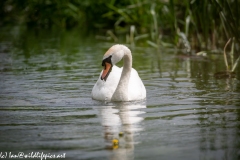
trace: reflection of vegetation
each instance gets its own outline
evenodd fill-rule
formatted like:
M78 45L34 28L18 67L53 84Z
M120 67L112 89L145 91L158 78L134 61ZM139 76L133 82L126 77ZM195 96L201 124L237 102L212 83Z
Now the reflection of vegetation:
M239 17L238 0L218 0L192 1L186 0L182 1L170 0L149 1L145 0L126 0L120 1L114 0L110 1L106 0L91 1L87 0L67 0L63 1L53 0L20 0L16 1L8 0L2 0L0 3L0 14L2 18L0 25L5 25L11 23L18 23L26 25L30 27L49 28L58 27L67 29L77 27L87 30L98 29L102 31L112 30L116 34L128 34L130 28L134 29L135 37L129 36L136 41L142 40L153 46L157 46L161 45L168 46L171 44L185 48L189 52L191 48L214 49L225 42L229 37L235 37L238 44L240 40L239 32ZM115 42L118 39L114 38Z

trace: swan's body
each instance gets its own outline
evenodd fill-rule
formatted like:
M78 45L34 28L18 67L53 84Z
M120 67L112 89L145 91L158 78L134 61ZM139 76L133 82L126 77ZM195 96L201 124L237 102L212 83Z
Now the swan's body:
M114 45L107 51L103 58L103 63L101 64L105 67L100 74L100 75L97 81L92 90L92 98L97 100L108 101L130 101L141 100L146 98L146 90L136 70L132 68L132 57L131 52L126 46L122 45ZM114 65L121 60L122 59L123 59L124 63L123 67L121 68L120 68Z

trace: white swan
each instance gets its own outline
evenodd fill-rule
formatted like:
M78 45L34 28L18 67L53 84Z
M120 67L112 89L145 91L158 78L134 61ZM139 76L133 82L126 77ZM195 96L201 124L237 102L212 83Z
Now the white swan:
M141 100L146 98L146 91L145 87L136 70L132 68L132 58L131 51L126 46L117 44L113 46L104 54L102 64L104 67L97 81L92 90L92 98L96 100L109 101L132 101ZM120 68L114 65L121 60L122 58L123 60L123 66L124 67Z

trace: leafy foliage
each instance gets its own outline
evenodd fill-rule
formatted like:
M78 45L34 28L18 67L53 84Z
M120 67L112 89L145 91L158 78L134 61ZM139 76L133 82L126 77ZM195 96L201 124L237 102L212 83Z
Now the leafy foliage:
M58 28L69 29L78 27L83 31L92 31L102 33L112 30L116 34L129 34L131 26L135 26L134 35L136 41L147 38L146 42L154 46L173 44L178 47L187 49L188 52L193 48L197 50L206 49L215 49L225 44L226 40L232 37L236 38L236 45L240 42L240 34L239 0L185 0L181 1L173 0L109 0L66 0L62 1L56 0L0 0L0 14L1 18L0 26L11 24L18 24L25 25L29 27L48 28Z

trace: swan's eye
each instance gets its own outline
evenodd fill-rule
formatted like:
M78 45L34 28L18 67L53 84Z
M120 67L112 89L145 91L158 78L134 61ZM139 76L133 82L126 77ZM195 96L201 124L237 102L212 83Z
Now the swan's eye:
M106 63L112 64L111 60L112 56L111 54L109 57L104 59L102 62L102 66L105 66L105 62Z

